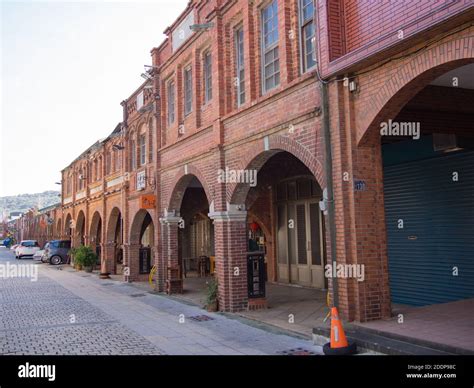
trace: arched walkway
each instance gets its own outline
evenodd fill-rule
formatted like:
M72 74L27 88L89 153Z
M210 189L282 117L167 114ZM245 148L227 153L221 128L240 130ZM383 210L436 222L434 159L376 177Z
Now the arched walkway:
M102 261L102 252L103 248L102 243L102 218L99 212L97 210L93 215L90 226L89 231L89 244L95 251L98 256L99 263L103 262Z
M130 242L127 255L128 259L127 264L130 272L128 280L132 281L139 280L147 280L149 274L154 264L155 252L155 232L154 223L151 215L146 209L141 209L134 215L130 230Z
M106 239L103 245L101 272L104 274L122 274L124 252L123 251L123 221L122 214L119 208L115 207L109 213L107 224L107 228L105 232Z

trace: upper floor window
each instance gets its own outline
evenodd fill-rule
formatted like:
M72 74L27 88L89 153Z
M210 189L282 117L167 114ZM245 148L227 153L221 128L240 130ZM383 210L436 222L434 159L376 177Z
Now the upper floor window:
M93 180L96 181L99 179L98 168L98 161L96 158L93 162Z
M66 194L69 195L70 195L72 191L71 178L69 175L66 179Z
M212 58L211 53L209 50L204 56L204 61L203 65L204 69L204 86L205 94L204 98L206 103L210 101L212 98Z
M262 45L263 67L262 71L263 77L263 92L269 91L279 85L280 81L279 51L278 42L278 9L277 0L273 0L267 7L262 10Z
M78 191L81 191L84 187L85 179L85 175L82 169L78 171Z
M193 68L189 67L184 70L184 112L186 116L192 112L192 69Z
M106 153L106 161L105 159L106 164L105 169L106 167L106 175L109 175L111 172L111 163L112 165L111 151L110 151Z
M237 102L238 106L239 106L245 103L245 75L244 52L244 38L243 27L238 28L235 34L236 54L236 76L237 98Z
M167 100L168 108L168 126L172 125L174 123L175 119L175 85L174 81L169 81L167 90L168 92Z
M300 14L301 36L301 52L303 64L303 70L304 72L312 68L316 65L315 50L315 36L314 15L314 5L313 0L300 0Z
M137 153L136 144L135 140L132 140L131 143L131 169L132 171L136 169L137 165Z
M141 134L139 138L139 143L140 161L140 166L144 165L146 162L146 138L145 134Z

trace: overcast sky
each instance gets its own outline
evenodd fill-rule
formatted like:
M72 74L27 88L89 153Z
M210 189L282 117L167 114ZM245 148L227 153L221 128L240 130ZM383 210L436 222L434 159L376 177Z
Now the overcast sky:
M139 76L144 70L144 64L151 64L150 50L160 44L164 38L163 31L176 19L186 6L189 0L168 0L116 2L96 1L7 2L0 0L1 14L1 43L0 180L0 196L40 192L47 190L59 190L60 170L98 139L106 137L122 119L121 101L128 97L144 80Z

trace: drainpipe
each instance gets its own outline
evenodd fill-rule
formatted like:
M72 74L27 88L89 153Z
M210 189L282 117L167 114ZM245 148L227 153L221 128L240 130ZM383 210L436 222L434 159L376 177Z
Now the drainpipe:
M336 255L336 236L335 213L334 198L333 194L332 157L331 136L329 118L329 109L328 88L327 83L320 81L322 118L322 126L325 149L325 169L326 181L327 199L325 199L327 206L330 241L331 260L331 264L334 268L337 264ZM333 306L338 308L338 282L337 277L332 276L333 296Z
M326 202L328 218L328 225L330 240L331 264L333 269L337 265L336 254L336 231L334 199L333 195L332 156L331 137L329 115L329 108L328 85L329 81L322 79L319 72L319 60L320 56L319 37L318 8L320 1L315 1L314 6L314 21L317 26L317 31L315 42L316 56L316 73L317 81L320 83L323 139L325 148L325 169L327 198L322 198ZM337 308L339 303L338 290L338 278L333 276L332 278L333 296L333 306ZM328 2L326 1L325 7L328 8Z

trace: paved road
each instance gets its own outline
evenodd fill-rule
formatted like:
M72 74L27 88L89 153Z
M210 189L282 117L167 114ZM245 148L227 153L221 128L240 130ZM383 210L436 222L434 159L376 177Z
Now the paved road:
M61 270L45 264L39 264L27 259L16 261L12 252L0 246L0 265L5 271L7 263L35 265L38 269L37 280L16 277L0 278L0 354L56 355L75 355L79 354L96 355L116 354L139 355L161 354L180 355L245 355L282 354L295 349L321 354L321 347L315 346L308 340L297 338L266 327L251 325L236 318L214 313L208 313L197 307L188 305L164 296L149 293L133 285L109 280L99 280L96 275L72 271L68 266ZM203 315L211 320L195 320Z

